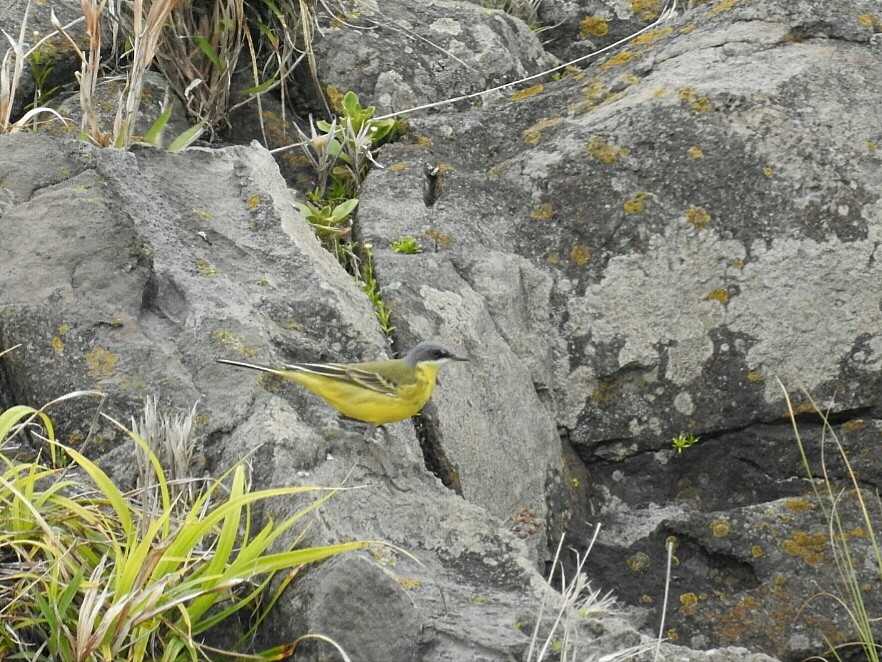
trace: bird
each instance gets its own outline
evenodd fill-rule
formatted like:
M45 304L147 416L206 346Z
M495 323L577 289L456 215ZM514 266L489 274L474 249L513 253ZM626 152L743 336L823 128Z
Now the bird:
M452 361L469 361L466 357L459 356L443 346L433 342L421 342L412 348L403 358L353 363L296 363L273 367L226 359L216 359L219 363L273 374L298 384L320 397L345 417L385 429L384 425L412 417L421 411L433 393L441 366Z

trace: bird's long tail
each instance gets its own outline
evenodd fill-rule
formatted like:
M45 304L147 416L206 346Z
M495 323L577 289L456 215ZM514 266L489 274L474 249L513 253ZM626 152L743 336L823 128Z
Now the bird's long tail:
M283 377L290 373L263 365L224 359L216 359L218 363L220 363L259 371L277 375Z

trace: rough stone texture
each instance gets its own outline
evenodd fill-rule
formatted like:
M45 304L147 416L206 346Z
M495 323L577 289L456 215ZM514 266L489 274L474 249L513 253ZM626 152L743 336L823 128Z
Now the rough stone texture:
M396 426L389 446L366 441L361 430L342 427L330 409L304 391L214 363L220 355L268 361L342 358L381 355L383 345L368 301L341 267L320 247L309 226L297 220L276 165L265 151L245 148L172 154L151 150L135 153L101 150L40 135L0 137L0 177L6 202L0 215L4 271L0 317L0 345L24 345L4 360L4 401L37 404L78 388L99 388L110 395L105 411L123 421L138 410L143 396L159 392L166 406L188 407L198 399L197 422L207 469L216 474L249 455L256 486L303 483L368 485L339 495L319 517L314 539L325 541L359 538L393 541L427 558L422 572L434 571L467 603L478 585L491 601L506 595L506 603L531 609L530 584L539 578L524 559L522 546L483 511L452 494L425 471L411 424ZM379 561L352 557L362 572L379 629L347 626L352 650L381 650L397 627L431 622L431 604L414 603L403 587L388 579ZM450 613L422 643L427 647L460 652L479 643L502 660L508 646L522 647L526 637L488 615L475 618L476 603L467 622L459 610ZM331 565L318 571L323 594L310 602L309 619L293 623L280 620L279 639L292 638L316 621L325 624L327 634L338 634L334 596L340 573ZM132 477L131 449L104 423L90 443L92 453L104 451L103 462L123 483ZM85 437L95 402L77 401L54 411L63 439L73 443ZM296 502L267 505L268 512L290 513ZM376 653L358 659L387 659ZM386 487L390 471L396 487ZM412 642L411 629L401 641Z
M465 2L442 0L430 3L414 3L409 0L379 0L374 3L359 3L358 17L351 21L361 29L331 23L315 46L318 75L332 105L348 90L355 91L384 113L483 90L542 70L554 62L524 23L501 11L480 8Z
M416 558L382 546L311 569L286 593L263 636L267 645L288 641L310 629L334 637L359 660L509 660L522 658L544 583L535 569L535 551L507 530L512 526L452 493L425 469L412 424L392 425L389 442L370 441L359 427L339 421L324 403L297 388L214 363L219 355L266 361L345 358L382 355L384 346L367 299L292 211L290 195L271 158L262 148L197 149L175 155L153 149L121 153L36 133L0 137L0 261L3 265L0 301L0 346L23 345L0 364L0 398L4 404L41 404L75 389L94 388L109 394L103 410L123 421L140 409L143 397L160 393L163 408L188 408L197 400L198 449L205 470L215 475L247 457L255 487L302 484L347 486L311 515L306 544L365 538L392 543ZM104 421L86 443L95 401L79 400L53 410L61 440L86 446L124 487L133 473L131 446ZM644 640L626 619L586 619L583 645L599 657ZM306 503L294 499L269 502L260 512L279 521ZM440 391L454 390L463 373L449 370ZM438 411L440 430L454 429L450 414L443 405ZM302 659L327 659L328 650L316 648ZM689 652L682 659L715 659Z
M539 6L537 20L543 28L541 35L545 48L565 61L576 59L631 35L656 20L668 3L663 0L544 0ZM693 0L679 0L681 10L688 4L693 4Z
M547 299L551 284L547 276L523 260L513 260L501 254L487 254L483 260L451 261L440 255L408 256L383 251L376 256L387 300L395 314L396 335L407 347L422 338L440 338L470 358L469 365L457 366L455 376L441 375L442 384L455 380L457 387L441 390L423 415L425 448L431 463L448 486L501 519L510 522L517 533L542 549L559 536L561 531L545 531L549 515L548 500L564 491L560 444L554 421L533 385L549 385L546 357L533 351L542 347L539 341L548 331L541 318L548 319Z
M387 169L371 173L359 205L359 230L375 247L377 271L403 339L434 331L478 356L478 390L489 404L481 415L505 422L529 409L535 426L550 415L588 468L591 519L605 522L596 580L638 605L642 595L626 561L639 552L650 558L653 581L663 582L664 536L663 522L693 522L716 510L734 518L746 506L776 534L764 543L780 549L794 532L783 526L770 504L808 491L777 377L793 390L794 406L804 416L812 406L796 389L804 385L833 415L868 486L878 485L879 466L872 450L878 442L882 342L876 247L882 237L880 64L878 3L867 0L807 1L722 0L700 5L581 73L531 88L477 110L413 120L411 136L380 155ZM769 614L785 599L799 605L806 592L774 595L774 577L738 563L721 597L712 592L697 612L677 621L678 640L704 647L734 643L800 660L819 640L772 627L735 633L725 628L725 614L744 599L759 601L758 611ZM430 423L425 436L447 484L479 482L471 495L489 506L482 475L457 472L457 459L474 452ZM441 165L441 193L432 207L424 201L424 162ZM467 420L470 409L455 389L442 393L435 403ZM420 239L426 252L411 256L393 253L390 242L408 234ZM708 568L699 564L693 572L675 576L673 595L688 593ZM703 440L680 456L673 453L670 440L685 431ZM843 631L843 614L827 602L814 614ZM481 449L487 467L502 467L506 450ZM707 539L697 539L695 556L714 557ZM562 486L574 489L581 479L562 473ZM535 428L518 427L524 439L540 439ZM486 384L506 384L501 400ZM511 470L499 482L522 482ZM513 492L503 483L495 494Z
M673 595L674 610L669 623L673 632L689 632L683 643L700 648L710 641L742 642L787 659L804 659L826 648L824 638L836 646L854 641L849 615L833 601L832 595L843 595L843 584L838 571L825 514L816 499L790 498L720 513L694 513L666 523L667 534L678 537L678 589ZM867 613L877 614L882 606L882 571L871 544L865 522L855 500L847 495L837 504L842 529L836 531L838 553L847 544ZM852 646L844 651L846 659L866 659Z

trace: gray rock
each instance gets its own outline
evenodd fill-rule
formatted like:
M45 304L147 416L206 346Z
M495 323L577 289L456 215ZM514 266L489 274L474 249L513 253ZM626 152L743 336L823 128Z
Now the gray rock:
M122 421L140 409L141 398L159 391L164 407L188 407L198 398L196 430L205 468L214 475L247 457L255 487L298 484L346 486L309 517L303 545L365 538L389 543L308 570L284 596L258 644L279 644L311 630L333 637L359 660L510 660L523 658L544 586L525 543L507 529L512 526L449 491L425 470L412 424L394 425L387 443L371 442L359 428L339 421L322 402L296 388L216 365L216 356L238 356L265 361L375 356L384 350L370 306L356 286L291 211L290 195L269 155L260 147L189 151L175 155L153 149L128 153L59 140L41 133L0 136L0 178L5 205L0 212L2 284L0 303L0 347L22 342L22 348L4 358L3 402L39 405L74 388L97 387L109 395L104 410ZM598 657L644 641L628 619L600 616L586 620L578 634L582 645ZM109 425L101 424L86 447L123 486L133 474L131 449ZM96 403L76 401L53 411L62 439L84 442ZM259 513L279 521L310 501L292 498L268 502ZM458 415L441 403L439 430L456 429L447 418ZM450 371L439 391L453 390L466 375ZM317 645L306 651L304 659L328 659L331 650ZM687 660L720 659L684 650ZM529 369L512 367L513 380Z
M538 21L543 27L541 34L545 48L567 62L585 56L596 50L612 44L637 32L658 19L666 4L666 0L638 0L634 2L622 0L543 0L538 9Z
M164 406L188 407L198 399L197 429L204 466L215 474L248 457L255 486L305 484L361 486L338 494L318 514L306 542L372 539L395 543L419 559L419 564L384 547L375 556L351 557L320 568L282 604L269 635L273 643L290 640L312 627L337 637L364 660L383 660L387 647L413 652L418 631L419 659L462 659L470 650L481 650L486 659L508 659L527 642L513 625L536 607L533 585L541 580L526 558L525 546L487 513L450 492L425 470L411 423L394 426L388 445L366 440L362 429L341 424L327 406L302 390L215 364L216 356L272 360L357 358L382 354L383 346L368 300L292 211L290 196L270 156L261 149L192 150L178 155L152 150L127 153L58 140L39 133L0 137L0 179L7 204L0 217L4 271L0 315L0 346L23 345L4 360L3 402L41 404L72 390L97 387L109 395L104 411L123 421L140 409L141 398L159 391ZM86 446L124 486L133 474L131 449L108 424L101 424ZM60 436L71 443L84 443L96 402L78 400L54 410ZM350 594L353 580L370 601L355 624L342 620L335 595ZM266 505L264 513L287 516L303 502L291 500ZM302 595L309 596L308 609L301 613Z
M870 42L877 30L878 5L864 0L780 2L720 2L701 5L586 70L472 111L413 120L410 139L383 149L384 170L372 171L360 199L359 230L375 247L377 270L402 339L435 332L479 356L476 368L487 415L500 422L530 420L516 426L531 454L545 442L535 426L551 417L589 470L591 517L608 523L599 548L597 582L622 588L632 604L663 582L663 523L803 495L808 491L777 378L791 388L797 411L806 414L811 405L795 388L804 385L851 435L850 450L873 485L880 468L861 445L877 431L880 395L879 272L874 250L882 227L880 152L879 49ZM787 656L806 654L818 641L791 643L791 628L730 636L719 625L720 612L709 608L678 624L679 641L702 647L742 644ZM443 420L426 432L449 468L471 451L445 435ZM435 401L467 422L472 385L459 380ZM756 588L773 589L769 575L757 579L737 564L728 593L740 599ZM474 473L481 504L509 503L513 480L491 485ZM440 194L430 207L424 196L426 162L442 166ZM398 256L390 244L403 236L420 237L426 253ZM514 446L481 448L487 466L500 467ZM673 453L671 439L692 432L702 441L681 455ZM634 563L647 571L634 578L626 561L640 552ZM840 624L832 604L824 604L825 618ZM676 595L691 590L675 578ZM542 472L542 453L532 467Z
M542 70L554 62L524 23L501 11L480 8L465 2L445 0L429 3L415 3L404 0L381 0L375 3L360 3L356 28L332 21L314 45L319 79L333 107L347 90L355 91L384 113L483 90Z

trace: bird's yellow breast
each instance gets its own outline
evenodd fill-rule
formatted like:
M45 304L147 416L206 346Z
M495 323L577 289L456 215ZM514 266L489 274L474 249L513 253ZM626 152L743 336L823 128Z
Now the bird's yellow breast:
M290 374L290 378L325 400L345 416L376 425L381 425L407 419L419 413L431 396L436 382L439 364L431 362L423 362L416 366L412 378L397 385L395 395L389 395L368 389L360 385L344 381L307 373Z

